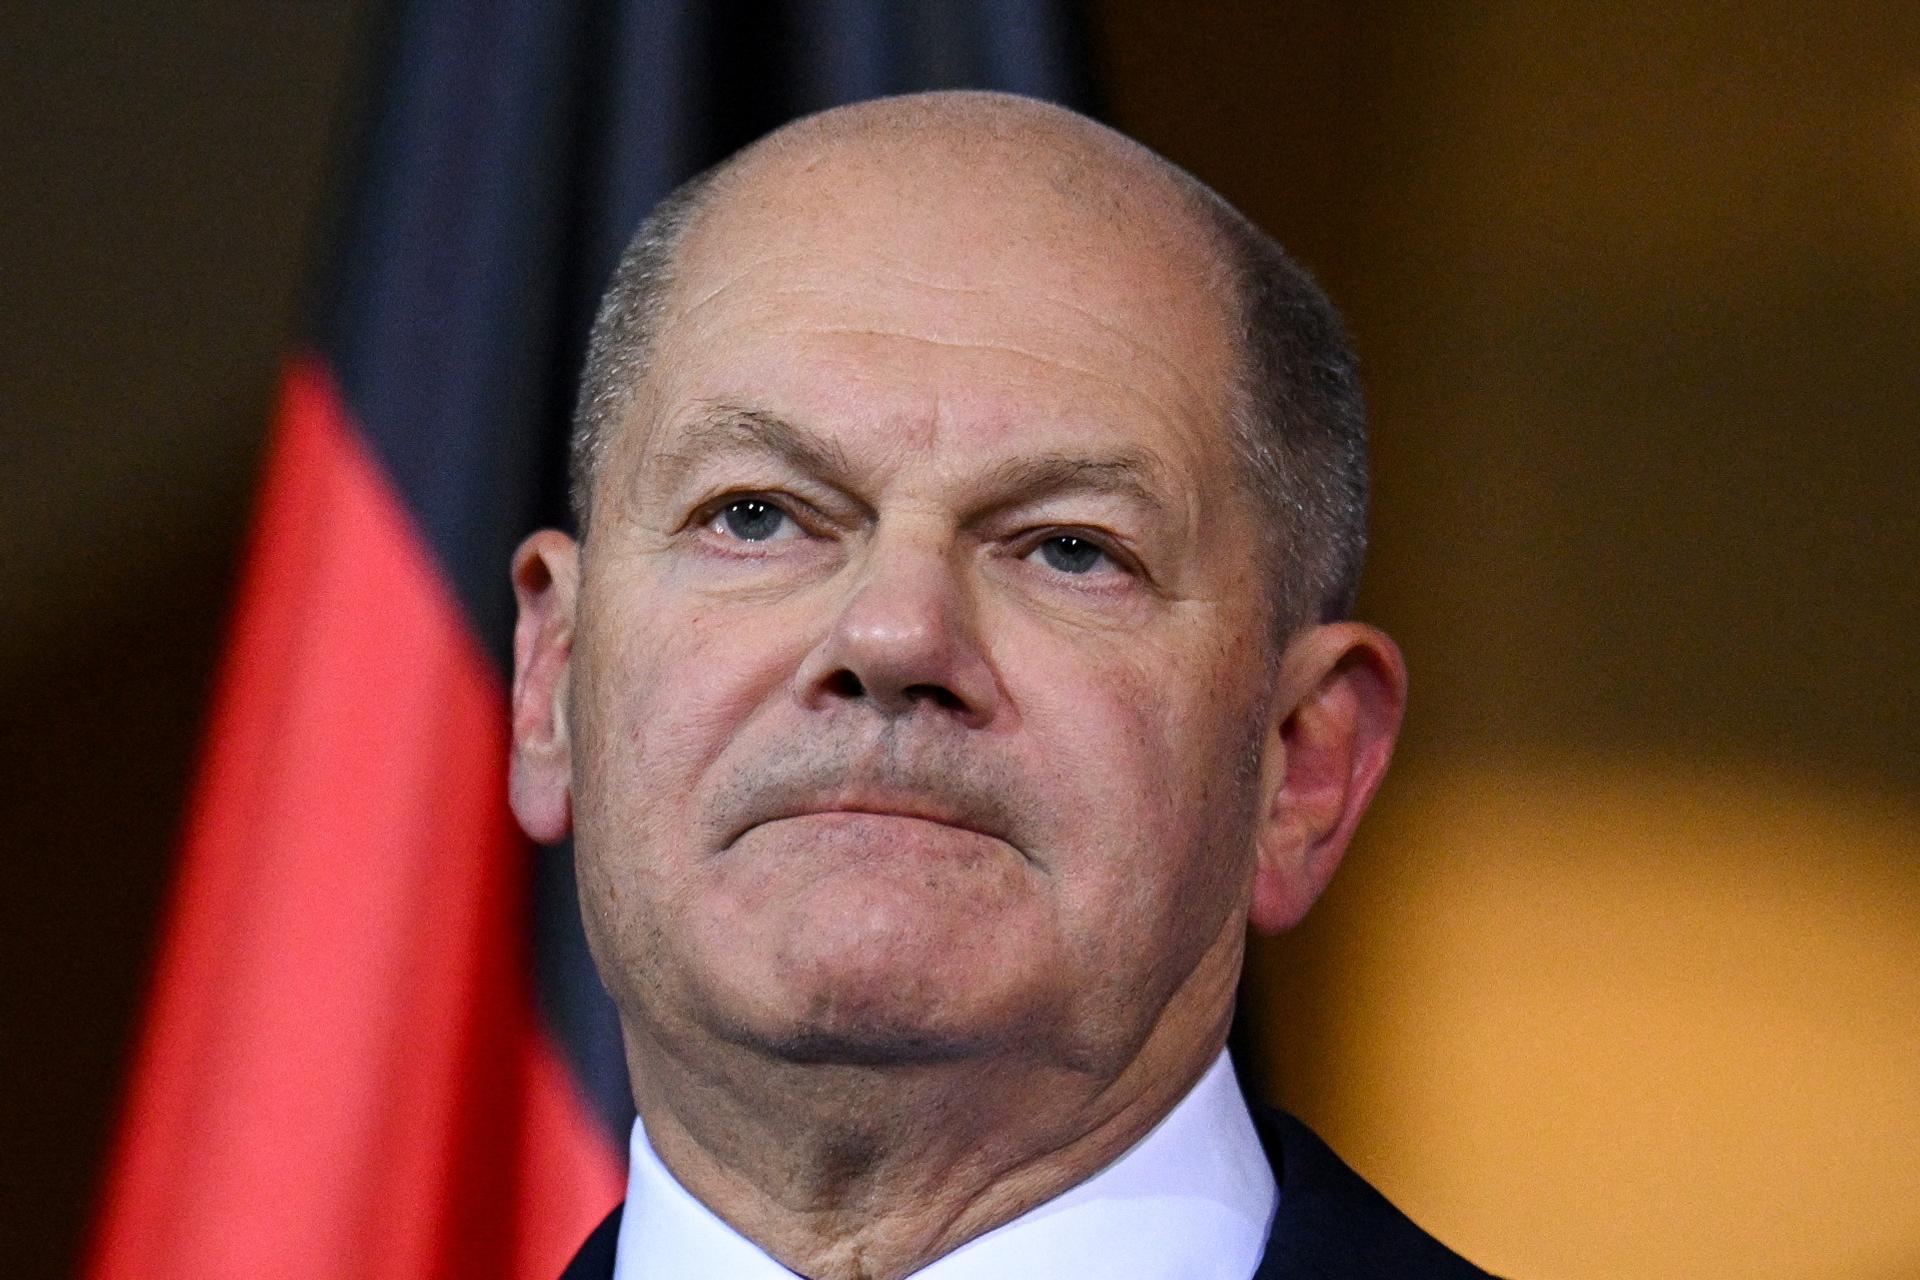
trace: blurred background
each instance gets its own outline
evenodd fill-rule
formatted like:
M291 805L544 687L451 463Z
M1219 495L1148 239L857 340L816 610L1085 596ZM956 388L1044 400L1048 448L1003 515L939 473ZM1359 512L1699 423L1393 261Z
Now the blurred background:
M1904 1L1690 5L1214 3L1101 0L1089 12L1105 116L1215 186L1304 259L1351 319L1373 403L1377 516L1362 613L1399 637L1414 670L1412 716L1392 777L1336 885L1305 926L1257 950L1251 982L1264 1083L1416 1219L1485 1267L1521 1277L1719 1276L1875 1280L1920 1276L1920 146L1920 8ZM21 4L0 10L0 281L0 775L6 857L1 1219L9 1276L67 1276L79 1254L150 959L281 360L300 333L300 293L353 94L364 3L186 0L170 6Z

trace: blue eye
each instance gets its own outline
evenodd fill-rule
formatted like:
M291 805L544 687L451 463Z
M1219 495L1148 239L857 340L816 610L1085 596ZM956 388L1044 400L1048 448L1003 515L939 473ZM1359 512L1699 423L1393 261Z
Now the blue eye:
M743 498L727 503L716 515L709 527L744 541L755 542L771 541L782 535L783 525L793 525L792 521L785 511L769 502L755 498Z
M1058 535L1044 539L1035 549L1046 564L1059 572L1076 575L1084 575L1094 570L1107 556L1101 547L1086 539L1070 535Z

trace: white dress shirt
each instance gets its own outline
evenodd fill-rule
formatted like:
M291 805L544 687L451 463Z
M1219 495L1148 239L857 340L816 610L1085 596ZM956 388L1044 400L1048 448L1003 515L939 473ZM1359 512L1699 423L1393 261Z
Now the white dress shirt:
M1096 1175L914 1272L914 1280L982 1280L1098 1276L1113 1280L1249 1280L1262 1256L1280 1194L1224 1051L1183 1099L1149 1132ZM790 1272L694 1198L666 1169L637 1120L633 1128L628 1193L618 1239L614 1280L793 1280Z

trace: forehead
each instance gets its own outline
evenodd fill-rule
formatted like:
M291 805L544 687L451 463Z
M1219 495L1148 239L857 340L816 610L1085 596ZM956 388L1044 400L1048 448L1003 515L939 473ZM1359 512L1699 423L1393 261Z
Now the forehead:
M1178 462L1208 469L1221 464L1236 359L1230 298L1199 222L1167 179L1135 166L1000 141L943 150L890 143L787 150L728 180L684 242L656 341L649 380L655 427L671 422L676 401L774 394L817 401L768 407L826 418L842 417L852 401L900 426L966 422L975 432L1014 431L1041 416L1059 429L1130 436Z

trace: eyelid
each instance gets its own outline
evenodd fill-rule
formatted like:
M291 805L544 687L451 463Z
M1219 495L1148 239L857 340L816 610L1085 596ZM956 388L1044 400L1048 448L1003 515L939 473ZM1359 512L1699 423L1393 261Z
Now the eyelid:
M762 489L737 489L718 494L695 505L684 527L705 528L715 520L725 508L736 503L750 501L762 502L779 510L810 536L817 536L824 518L816 508L788 492Z
M1046 542L1055 538L1070 537L1089 543L1105 555L1115 569L1131 577L1150 583L1152 579L1141 561L1121 539L1111 533L1082 526L1047 526L1030 531L1018 540L1021 547L1019 557L1023 559L1033 554ZM1098 575L1062 575L1090 578Z

